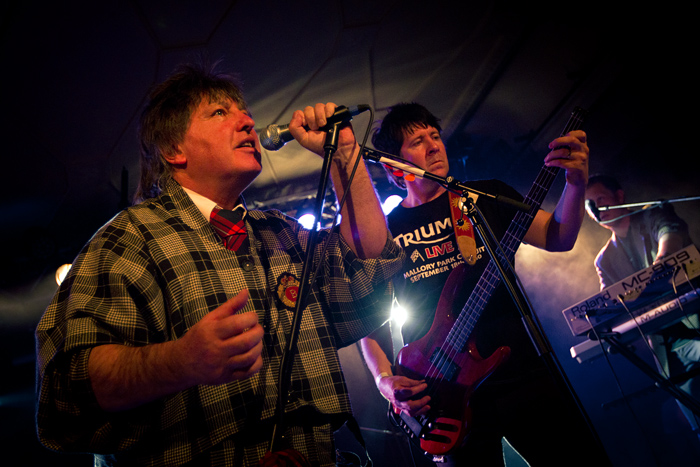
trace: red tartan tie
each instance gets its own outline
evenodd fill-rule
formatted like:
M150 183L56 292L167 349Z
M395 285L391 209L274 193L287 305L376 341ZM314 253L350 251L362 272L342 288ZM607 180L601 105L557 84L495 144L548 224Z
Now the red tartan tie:
M243 253L248 246L245 224L242 218L243 214L241 209L237 209L233 211L228 210L224 210L216 206L212 212L210 217L210 221L212 225L221 238L226 248L232 251L238 251L243 245Z

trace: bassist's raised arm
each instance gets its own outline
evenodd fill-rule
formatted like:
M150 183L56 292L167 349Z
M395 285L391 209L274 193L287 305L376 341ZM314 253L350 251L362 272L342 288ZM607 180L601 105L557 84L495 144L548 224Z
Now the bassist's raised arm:
M545 166L550 167L557 167L565 170L566 185L553 214L539 209L523 241L529 244L548 251L567 251L573 248L582 223L585 211L585 194L588 177L588 168L589 150L586 140L586 134L580 130L575 130L555 140L548 146L551 150L545 158Z

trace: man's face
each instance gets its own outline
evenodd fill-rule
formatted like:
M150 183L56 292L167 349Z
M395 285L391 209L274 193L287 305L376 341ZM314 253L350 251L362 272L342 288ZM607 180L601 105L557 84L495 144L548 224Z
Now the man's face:
M190 124L178 149L178 158L174 163L184 168L185 175L194 185L193 190L205 184L233 183L242 184L241 191L256 178L262 169L260 144L254 128L254 121L246 109L240 110L233 101L228 99L211 102L205 97L192 114Z
M622 190L612 191L600 183L596 183L586 190L586 200L592 200L597 208L618 205L624 203L624 194ZM613 219L625 213L625 209L612 209L614 210L599 211L600 221L605 221Z
M404 138L400 151L401 156L415 164L426 171L442 177L446 177L449 171L449 166L445 146L438 130L433 127L429 126L424 128L420 127L406 132Z

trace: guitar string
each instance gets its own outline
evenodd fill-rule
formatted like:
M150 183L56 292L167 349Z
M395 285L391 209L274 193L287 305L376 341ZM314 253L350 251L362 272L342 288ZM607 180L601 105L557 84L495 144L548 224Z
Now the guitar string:
M451 383L451 379L447 379L443 375L451 375L450 369L453 365L456 355L466 350L468 339L491 295L500 282L501 278L492 259L487 266L457 319L456 326L452 327L444 343L440 346L437 359L429 362L429 369L426 375L428 383L427 393L432 396L440 392L443 382ZM525 198L525 202L532 206L529 213L518 212L511 223L502 240L507 257L499 252L495 253L500 262L507 261L511 262L522 239L527 226L531 222L559 172L559 168L543 166L536 178L535 182ZM560 136L579 128L582 123L581 109L575 109ZM518 235L514 235L513 230L518 231Z
M526 198L526 200L533 199L539 199L538 205L542 203L541 202L556 176L558 171L545 166L538 176L534 186ZM463 349L466 342L466 338L473 328L476 320L473 316L481 313L471 313L466 321L464 326L458 326L459 330L459 340L455 341L457 345L450 345L453 351L446 353L443 348L441 354L454 358L455 354ZM486 281L491 291L497 286L500 278L494 274L495 265L489 264L492 268L487 268ZM508 237L508 246L504 248L509 251L511 256L514 256L515 248L511 245L515 243L516 249L523 235L514 239L511 232L512 228L509 228L505 235ZM515 230L520 229L522 234L524 227L520 222L522 217L535 217L531 214L518 213L523 215L516 216L512 226ZM580 124L580 120L577 115L573 115L570 126L568 123L562 135L572 130L575 125ZM484 307L487 300L483 298L483 294L477 294L478 301L482 302L482 308ZM445 359L444 358L442 364L436 365L436 369L444 368ZM477 286L481 291L486 289L478 283ZM534 213L539 206L535 206L530 210ZM543 183L539 183L542 176L546 178ZM543 187L547 189L537 191L537 187ZM504 261L503 257L499 254L499 260ZM468 304L465 309L469 308Z
M455 332L451 332L452 336L447 341L451 350L447 351L443 348L440 354L446 356L435 367L437 370L442 369L444 374L445 365L450 364L448 359L454 357L464 346L469 335L475 324L478 313L473 312L467 313L467 318L462 326L457 326ZM478 282L475 289L481 290L481 293L473 293L465 308L474 310L485 307L487 301L484 297L489 295L498 284L499 278L496 274L495 265L490 262L483 277L486 280ZM507 232L508 239L506 243L508 245L503 249L510 250L511 256L513 248L509 245L514 242L511 230L523 230L523 227L519 221L521 219L516 219ZM499 260L504 261L501 254ZM488 287L483 284L484 281ZM529 195L526 200L531 197Z

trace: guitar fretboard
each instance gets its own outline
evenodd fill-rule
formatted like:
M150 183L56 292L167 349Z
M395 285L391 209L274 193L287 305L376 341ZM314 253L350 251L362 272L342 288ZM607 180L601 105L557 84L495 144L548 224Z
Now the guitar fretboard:
M491 259L454 324L448 335L442 351L447 355L453 352L460 352L465 347L477 321L499 283L501 279L497 266ZM526 212L519 211L509 226L501 242L501 249L497 253L498 260L503 264L510 263L514 260L515 253L559 172L560 168L543 166L523 202L530 206L530 210ZM561 134L562 136L581 127L585 111L577 107L574 111Z

